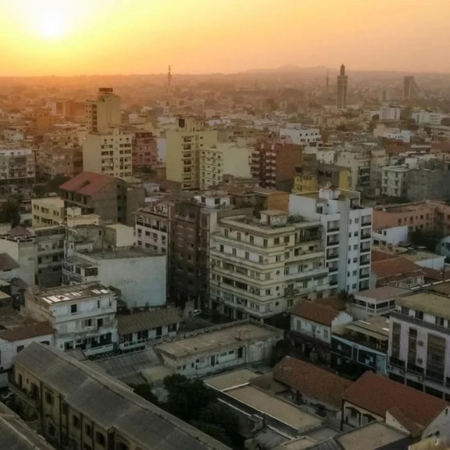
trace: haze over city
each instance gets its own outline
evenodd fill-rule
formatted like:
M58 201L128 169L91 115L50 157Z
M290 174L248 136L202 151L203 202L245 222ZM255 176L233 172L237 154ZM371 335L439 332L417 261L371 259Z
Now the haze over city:
M335 68L344 61L355 70L394 70L410 72L450 72L450 59L442 56L448 54L450 3L446 0L432 0L425 2L414 0L381 0L374 2L359 0L208 0L19 0L2 0L0 6L0 50L2 57L0 76L160 73L171 63L179 73L235 72L294 64L304 67L321 65Z

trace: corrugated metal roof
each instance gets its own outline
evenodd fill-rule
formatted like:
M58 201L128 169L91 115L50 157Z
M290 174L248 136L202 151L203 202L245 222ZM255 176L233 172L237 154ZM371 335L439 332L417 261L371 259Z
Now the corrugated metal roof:
M198 450L211 449L224 450L229 448L138 396L108 375L103 374L53 348L39 344L31 344L18 354L15 361L16 365L21 366L32 373L57 392L74 408L106 430L116 429L125 435L136 441L143 450Z
M168 308L163 308L125 315L118 315L117 317L119 334L122 335L156 328L173 324L180 323L182 319L180 312L176 308L166 307Z

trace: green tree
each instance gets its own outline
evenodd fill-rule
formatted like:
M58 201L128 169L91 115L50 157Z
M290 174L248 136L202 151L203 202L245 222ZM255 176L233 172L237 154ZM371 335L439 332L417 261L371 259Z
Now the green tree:
M165 378L164 384L169 394L167 406L168 411L185 421L197 420L202 409L212 402L217 401L217 396L215 392L204 384L201 380L197 379L191 380L180 375L173 375Z
M223 428L219 426L209 423L197 421L193 421L192 424L194 427L202 431L217 440L221 442L230 447L232 447L232 443L231 439Z
M151 403L156 404L154 405L159 405L159 402L157 397L152 391L152 386L144 383L144 384L137 385L131 386L136 394L140 396Z

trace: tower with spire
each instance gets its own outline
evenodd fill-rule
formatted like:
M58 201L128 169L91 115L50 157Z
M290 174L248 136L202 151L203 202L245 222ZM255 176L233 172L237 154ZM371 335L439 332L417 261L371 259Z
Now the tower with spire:
M347 109L347 96L348 78L346 74L345 66L343 63L340 68L340 73L337 78L337 109L342 110Z

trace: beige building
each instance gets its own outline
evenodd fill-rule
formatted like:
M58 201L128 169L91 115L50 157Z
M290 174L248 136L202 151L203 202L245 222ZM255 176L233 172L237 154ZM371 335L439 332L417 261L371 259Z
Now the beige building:
M167 146L166 155L167 180L177 183L183 190L199 189L200 181L200 153L202 149L210 148L217 144L218 138L217 130L205 130L204 125L193 118L178 118L176 130L167 130L166 135Z
M301 298L314 298L329 295L328 269L325 264L325 253L322 241L321 226L319 221L308 221L299 217L288 217L287 212L271 210L261 212L261 220L254 219L244 216L231 217L220 220L217 233L212 234L210 256L210 308L236 319L248 318L265 319L284 312Z
M119 129L113 129L106 133L88 134L83 144L83 170L96 173L108 175L121 178L125 177L132 176L132 144L133 134L121 134Z
M59 197L55 196L51 197L36 199L32 199L32 215L33 213L32 224L33 228L56 225L62 224L65 216L64 211L64 201Z
M170 450L206 450L210 449L227 450L228 447L138 396L132 389L114 378L49 346L38 344L31 344L16 356L13 376L10 386L16 397L22 416L26 420L33 419L46 438L55 443L55 447L89 450Z
M21 148L13 146L7 146L5 147L0 147L0 183L14 183L18 184L27 183L33 183L35 180L35 156L32 150L27 148Z
M42 177L49 176L53 178L59 176L71 177L81 172L83 167L82 150L82 146L73 146L59 147L45 146L36 150L36 164L38 174Z
M88 100L86 103L86 124L88 132L99 133L105 133L112 127L120 126L121 120L121 101L120 97L114 94L112 88L99 88L98 96L96 100Z
M199 172L199 189L205 190L222 182L224 175L232 175L238 178L251 178L251 173L250 160L253 148L239 145L235 143L218 143L218 144L199 150L200 167Z

